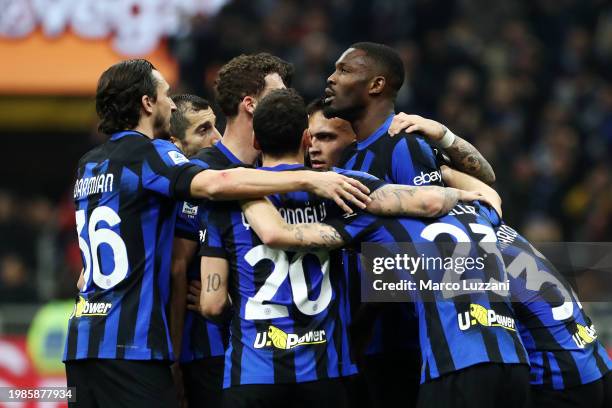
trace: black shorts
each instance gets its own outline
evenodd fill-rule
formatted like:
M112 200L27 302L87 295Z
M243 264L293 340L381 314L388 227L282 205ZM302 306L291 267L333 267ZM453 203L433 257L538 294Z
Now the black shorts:
M412 408L416 406L420 380L421 362L420 351L416 349L401 350L370 355L364 357L360 372L367 385L371 407L390 408L398 407L407 408Z
M199 407L216 408L221 406L224 374L224 356L195 360L189 363L181 364L185 389L185 394L190 407Z
M250 384L231 387L224 390L223 395L223 407L228 408L320 408L349 408L345 387L341 378L309 382L292 384Z
M69 407L90 408L98 408L115 407L119 408L178 407L177 395L168 362L150 361L124 360L90 359L86 360L66 361L67 387L76 387L76 402L69 403Z
M419 391L418 408L528 408L530 399L529 369L528 365L510 364L486 363L469 367L440 377L422 384Z
M531 391L533 408L600 408L608 408L612 407L612 374L609 372L606 376L596 381L563 390L555 390L539 386L532 386Z

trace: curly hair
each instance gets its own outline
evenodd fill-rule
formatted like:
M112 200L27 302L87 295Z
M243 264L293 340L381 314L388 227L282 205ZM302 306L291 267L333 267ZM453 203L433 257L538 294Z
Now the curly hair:
M151 72L156 69L150 62L144 59L132 59L120 62L107 69L101 76L98 82L96 94L96 111L100 120L99 131L109 135L123 130L136 128L140 119L140 111L142 95L147 95L155 100L157 96L157 82Z
M267 53L260 53L249 55L241 55L232 59L221 68L219 72L215 87L216 97L218 103L222 111L226 117L233 117L237 115L238 111L238 106L245 96L256 96L260 94L265 87L265 77L269 74L274 73L278 73L286 87L290 86L294 70L293 65L277 57Z
M263 153L276 157L286 154L295 153L299 150L304 130L308 127L308 118L303 98L293 89L279 89L271 92L262 99L255 110L253 120L253 127L256 139Z

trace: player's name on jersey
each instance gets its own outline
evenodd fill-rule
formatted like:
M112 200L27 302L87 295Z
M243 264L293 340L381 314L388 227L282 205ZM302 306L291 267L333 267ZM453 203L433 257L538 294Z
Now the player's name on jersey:
M379 279L372 282L373 288L376 291L426 291L433 292L437 291L454 292L458 295L462 295L466 293L480 293L488 291L501 292L506 292L510 290L510 284L509 280L502 282L494 281L484 282L479 280L469 279L461 280L458 282L440 282L432 280L425 280L413 281L404 279L394 282L386 282ZM449 297L447 294L445 297Z
M514 242L518 235L518 233L512 228L504 224L496 230L496 235L499 243L502 249Z
M113 185L114 177L112 173L100 174L96 176L77 179L74 189L74 198L78 199L86 197L90 195L109 192L113 191Z
M324 202L314 205L308 205L301 207L294 208L278 207L277 208L284 220L289 224L316 223L323 222L327 214L325 203ZM244 226L247 230L251 228L243 212L241 213L243 227Z
M464 204L458 204L447 214L450 215L459 215L470 214L477 215L477 211L475 207L473 206L468 205Z

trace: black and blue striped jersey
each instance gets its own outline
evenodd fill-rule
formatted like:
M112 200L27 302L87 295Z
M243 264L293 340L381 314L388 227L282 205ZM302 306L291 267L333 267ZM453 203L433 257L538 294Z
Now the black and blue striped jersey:
M367 138L360 142L356 142L349 146L343 153L339 167L349 170L353 170L365 172L389 183L408 185L443 185L442 177L436 157L436 151L420 136L402 133L392 137L387 133L394 115L390 115L383 125Z
M518 318L518 329L529 355L531 366L531 384L560 390L598 380L612 369L612 363L605 348L597 338L597 332L590 319L586 314L571 285L549 260L526 239L515 230L503 222L494 210L483 208L483 212L491 221L495 229L510 281L511 298Z
M234 308L230 329L230 342L226 352L224 388L245 384L274 384L306 382L355 374L357 370L350 356L347 329L346 303L340 287L343 281L341 269L331 269L329 252L325 250L291 252L266 247L250 227L238 204L209 202L202 214L208 227L201 255L227 258L229 265L229 292ZM320 222L331 216L341 217L341 210L334 202L322 199L306 192L296 192L269 197L286 221L291 224ZM373 177L338 169L341 173L358 179L373 191L384 183ZM289 171L305 169L300 165L280 165L273 168L263 168L272 171Z
M185 317L180 359L180 363L186 363L194 360L224 355L229 338L229 324L221 324L213 322L205 318L201 314L191 311L187 311ZM201 203L191 202L181 202L177 209L176 236L201 243L206 233L206 226L202 224L198 213ZM202 149L190 158L191 162L205 169L222 170L243 164L239 161L220 140L212 146ZM188 268L188 280L200 280L200 256L195 256Z
M188 310L185 315L185 319L179 361L184 364L195 360L224 355L229 337L229 324L215 323L205 318L199 313ZM201 228L198 214L199 206L186 202L181 202L177 209L177 216L175 236L202 243L207 230ZM195 280L200 280L200 256L195 256L188 266L187 275L188 281Z
M108 359L171 360L173 356L166 315L169 293L171 251L175 225L176 199L186 199L190 180L202 169L192 164L167 140L151 140L139 132L125 131L113 135L107 142L85 154L79 161L74 194L78 240L83 259L85 283L79 294L69 323L64 360L100 358Z
M351 218L348 224L331 219L327 220L343 237L346 242L409 243L407 247L397 247L396 251L409 250L412 258L425 257L432 259L448 258L460 243L465 254L475 260L480 259L484 267L469 267L459 275L454 268L445 268L436 263L416 270L414 274L405 274L406 278L416 283L415 290L410 290L410 295L415 303L419 327L419 342L422 359L422 370L421 381L425 382L479 363L528 364L527 354L516 329L514 312L511 307L509 295L502 290L474 290L463 293L456 292L450 296L441 290L424 289L420 282L428 284L430 289L443 282L461 282L475 279L481 282L505 282L505 268L500 254L496 252L496 237L492 226L486 218L478 214L479 202L468 204L458 204L448 215L435 219L399 218L382 218L363 213Z
M403 133L392 137L387 133L394 115L390 115L381 127L366 139L352 144L344 151L339 167L346 169L366 172L388 183L419 186L424 185L443 185L442 177L436 157L436 152L422 137ZM375 354L388 351L417 348L418 340L414 334L417 324L414 318L415 312L411 304L393 304L385 308L382 314L375 323L371 342L366 350L366 354ZM343 251L343 262L347 276L356 276L355 270L347 270L360 264L352 251ZM351 283L350 303L354 314L361 300L359 285ZM398 334L397 321L403 321L402 328Z

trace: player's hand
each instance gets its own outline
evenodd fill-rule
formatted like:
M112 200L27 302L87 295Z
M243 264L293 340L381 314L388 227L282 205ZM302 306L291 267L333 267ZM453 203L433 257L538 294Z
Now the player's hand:
M487 204L492 207L494 207L490 200L484 195L481 193L477 191L472 191L458 190L459 194L459 198L458 199L459 201L468 202L475 201L477 200Z
M395 115L388 131L389 135L393 136L402 132L410 133L417 132L424 136L432 142L437 142L446 134L446 128L439 122L416 115L410 115L402 112Z
M307 180L309 191L322 197L334 200L338 206L348 213L354 212L347 203L351 203L364 210L371 201L368 196L370 192L369 189L357 180L331 171L325 172L319 172L311 171Z
M197 280L191 280L189 283L187 297L187 309L201 314L200 300L201 288L201 282Z

